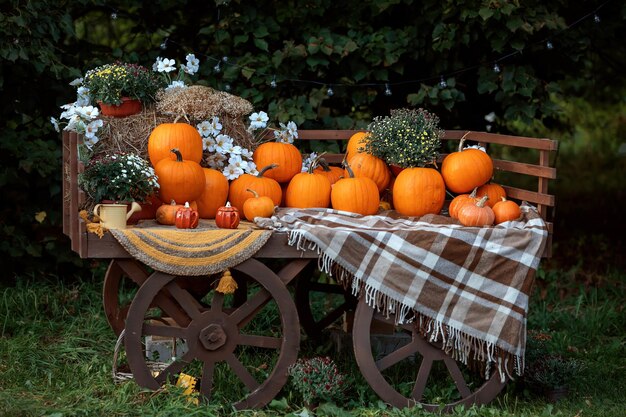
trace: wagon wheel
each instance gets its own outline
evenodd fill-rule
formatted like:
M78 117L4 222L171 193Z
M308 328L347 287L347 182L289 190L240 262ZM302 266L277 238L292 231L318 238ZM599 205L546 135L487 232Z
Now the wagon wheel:
M439 348L429 343L419 335L413 324L395 325L395 336L404 335L404 341L396 339L384 352L376 352L371 339L371 326L374 321L384 322L393 325L393 317L387 319L365 303L361 298L356 309L353 331L353 342L356 361L362 374L372 388L382 400L398 408L410 407L420 403L426 410L433 411L442 409L448 412L458 405L486 404L493 400L506 384L501 382L499 372L494 372L488 380L467 368L447 355Z
M114 332L118 337L125 326L125 321L134 290L128 288L129 284L124 281L129 280L133 282L131 285L138 288L147 280L149 273L145 266L139 261L132 259L112 259L108 267L104 278L103 289L103 304L106 317L108 322ZM198 279L194 277L187 277L181 282L181 286L190 290L198 300L209 292L211 285L211 280L203 279Z
M321 337L322 331L342 316L344 312L354 309L358 300L344 289L341 285L329 283L320 282L318 274L316 274L316 264L317 260L312 260L302 273L297 281L295 289L295 299L301 324L306 333L311 337L316 338Z
M206 309L190 293L179 286L176 277L158 272L153 274L138 291L130 307L126 324L125 346L129 365L138 384L149 389L157 389L168 380L175 382L176 375L182 372L199 378L199 391L207 400L212 397L221 402L232 402L237 409L260 407L272 400L288 379L288 367L296 361L300 338L297 312L288 290L279 277L259 261L250 259L231 269L234 276L247 277L248 296L244 302L237 307L234 296L211 291L203 300L210 305ZM171 337L188 350L153 377L148 365L143 340L144 336ZM150 318L159 315L168 315L171 319L164 322Z

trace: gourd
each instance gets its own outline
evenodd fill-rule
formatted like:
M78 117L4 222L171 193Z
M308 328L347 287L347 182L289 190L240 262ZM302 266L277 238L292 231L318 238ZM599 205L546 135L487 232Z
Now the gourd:
M254 217L262 217L266 218L271 217L274 211L275 203L270 197L266 196L261 196L255 191L251 189L245 190L253 195L253 197L246 200L243 205L243 211L245 218L249 221L254 221Z
M463 149L464 139L460 140L458 151L451 153L444 158L441 167L441 173L445 182L446 187L451 191L458 194L467 193L474 189L486 183L493 176L493 163L489 155L481 150L472 148L468 149Z
M175 227L182 229L197 228L199 221L199 216L197 211L191 208L187 201L184 206L179 208L176 212L175 219Z
M169 158L171 148L178 148L184 159L200 163L203 155L203 148L202 139L197 129L190 125L185 123L163 123L153 129L148 139L148 155L151 163L155 168L159 161Z
M494 205L500 201L502 197L506 198L506 193L504 189L501 185L494 183L489 183L481 186L477 188L476 195L477 198L481 198L485 195L489 197L486 204L493 208Z
M182 155L178 149L175 148L170 151L175 155L175 159L164 159L158 162L155 168L155 173L158 177L158 181L160 186L159 193L160 199L165 202L176 201L194 201L201 195L204 190L205 184L205 175L201 166L197 163L193 161L183 159Z
M271 178L280 183L289 181L297 174L301 172L302 166L302 157L300 151L292 144L280 142L266 142L257 147L253 154L253 160L257 167L265 167L273 164L277 165L274 169L265 173L266 177Z
M391 180L391 174L387 165L383 160L370 154L361 152L354 155L349 162L355 177L367 177L373 180L376 184L379 191L380 192L388 186ZM348 177L349 175L346 170L344 176Z
M483 196L479 201L474 204L466 204L459 210L458 219L463 226L476 226L480 227L487 226L491 226L494 222L495 216L493 210L486 203L488 196Z
M458 219L458 213L461 207L466 204L470 203L474 203L479 200L476 199L477 189L476 187L470 194L461 194L453 198L453 199L450 203L448 210L451 218Z
M377 186L373 180L367 177L355 177L353 172L347 160L344 167L348 173L348 177L341 179L334 184L331 191L331 198L332 208L339 210L365 215L375 214L378 210L380 202L380 197Z
M252 189L261 196L268 196L274 203L274 205L280 205L283 192L279 183L275 180L267 176L269 172L277 168L277 164L271 164L262 168L257 175L243 174L231 182L228 194L228 199L233 207L237 208L241 211L246 200L253 196L246 189Z
M495 224L499 224L505 222L519 219L521 215L521 211L519 205L513 201L509 200L508 201L505 197L501 197L501 200L495 203L492 209L494 213L495 219Z
M232 229L236 229L240 222L240 216L239 211L236 207L232 207L228 201L225 206L219 207L216 214L215 221L216 225L220 228Z
M442 209L445 199L445 186L444 181L439 172L432 168L414 167L416 168L405 168L396 178L393 187L393 205L396 211L403 215L410 216L421 216L427 214L438 214Z
M349 138L346 150L346 155L345 159L348 163L352 157L358 153L364 152L364 147L367 142L367 138L368 132L357 132Z
M324 158L319 158L319 167L315 168L315 172L320 173L326 176L330 180L331 185L335 183L344 176L344 169L336 166L332 166L328 165L328 164Z
M311 162L307 171L298 173L292 178L287 187L285 202L287 207L304 208L313 208L311 207L325 208L330 206L331 184L329 180L325 175L315 172L318 161L317 159Z
M209 168L203 168L203 172L205 177L205 185L203 191L197 199L196 201L200 218L207 219L214 219L217 212L217 209L225 204L228 198L229 190L229 184L227 179L220 171Z

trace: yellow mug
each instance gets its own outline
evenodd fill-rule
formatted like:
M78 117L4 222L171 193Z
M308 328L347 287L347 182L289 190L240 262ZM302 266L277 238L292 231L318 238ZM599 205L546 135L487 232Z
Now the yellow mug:
M100 217L103 227L110 229L125 229L127 221L133 213L141 210L141 207L137 202L132 202L130 211L127 212L127 204L97 204L93 210L94 214Z

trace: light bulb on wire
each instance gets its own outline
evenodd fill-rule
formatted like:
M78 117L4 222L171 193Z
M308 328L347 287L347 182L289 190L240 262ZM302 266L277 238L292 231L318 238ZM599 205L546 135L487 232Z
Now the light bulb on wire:
M553 43L549 40L546 43L546 47L548 50L552 50L554 47Z
M447 83L444 78L442 74L440 81L439 86L443 89L447 88Z
M276 88L277 86L276 76L274 75L270 83L270 87L272 88Z
M391 96L392 94L392 92L390 88L388 83L386 83L385 86L385 90L384 94L387 96Z
M327 90L327 95L328 97L332 97L334 95L334 91L333 91L332 87L329 86Z
M598 24L601 22L601 19L598 14L594 14L594 17L593 18L595 23Z
M501 69L497 62L495 64L494 62L493 69L492 67L494 73L500 73L501 71Z
M219 73L221 70L221 64L219 60L216 65L215 65L213 69L215 73Z
M160 49L163 50L167 49L168 38L165 38L163 42L160 45Z

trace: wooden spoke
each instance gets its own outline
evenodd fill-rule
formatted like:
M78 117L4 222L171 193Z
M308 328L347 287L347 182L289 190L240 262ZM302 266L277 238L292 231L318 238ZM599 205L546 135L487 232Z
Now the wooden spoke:
M200 390L199 390L201 395L204 396L207 401L210 400L212 390L213 386L213 378L215 367L215 362L211 361L205 361L202 370L202 376Z
M376 366L381 372L388 368L409 357L414 354L418 351L417 343L413 341L399 348L393 352L387 355L383 358L377 361L376 362Z
M239 344L242 345L273 349L280 349L282 342L281 338L265 336L255 335L239 334Z
M236 323L241 327L245 326L258 310L265 304L270 300L271 296L268 291L264 289L260 289L259 291L250 298L230 315L230 319Z
M251 393L259 387L259 384L234 354L232 354L227 357L226 361L229 365L233 371L249 390Z
M217 291L213 291L213 296L211 302L211 311L217 312L222 310L224 302L224 294L221 293Z
M443 360L459 392L463 398L469 397L471 395L471 391L468 386L462 373L456 362L451 358L447 357Z
M181 327L171 325L157 324L144 323L143 328L143 335L149 335L167 337L183 338L187 338L186 329Z
M327 293L338 294L344 294L345 290L341 285L316 282L309 282L309 290L311 291Z
M413 388L411 397L415 400L419 402L423 395L433 364L433 360L428 358L424 358L421 363L417 375L415 384Z
M179 360L178 358L158 374L155 378L158 383L162 384L166 381L168 376L175 375L177 374L187 365L194 359L194 352L188 350Z
M187 291L182 289L175 283L169 283L166 287L168 291L182 308L191 320L198 318L201 313L202 305Z

